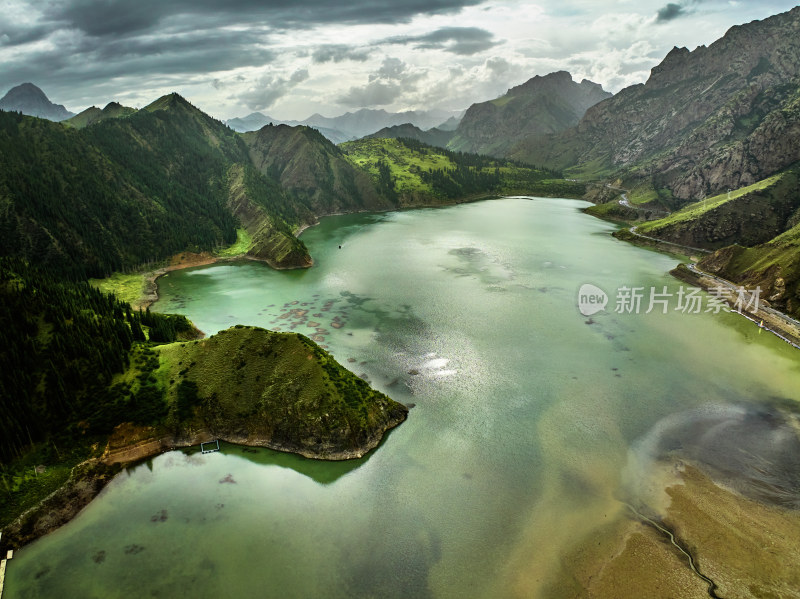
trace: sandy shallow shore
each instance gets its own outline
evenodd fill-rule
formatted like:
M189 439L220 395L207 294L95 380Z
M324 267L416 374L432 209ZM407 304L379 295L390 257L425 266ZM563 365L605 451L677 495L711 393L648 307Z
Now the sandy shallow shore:
M666 534L630 509L628 519L608 525L590 542L584 543L565 559L563 584L553 592L553 596L627 599L704 598L711 596L735 599L800 598L800 511L773 506L746 498L717 484L699 467L687 462L678 462L672 466L673 479L667 488L670 503L658 524L673 533L677 543L692 556L696 569L716 585L713 594L709 593L709 583L693 571L686 555L673 545Z

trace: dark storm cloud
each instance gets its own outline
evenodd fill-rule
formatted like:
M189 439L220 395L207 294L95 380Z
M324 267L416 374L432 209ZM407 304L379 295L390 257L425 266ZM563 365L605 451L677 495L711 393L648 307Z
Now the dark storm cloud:
M669 3L657 11L656 22L662 23L671 21L686 14L684 7L675 3Z
M46 18L67 27L78 29L92 36L125 35L152 29L168 18L180 15L213 16L218 26L235 23L262 22L279 29L304 27L332 23L389 23L406 22L417 14L438 14L456 12L464 7L478 4L482 0L405 0L401 2L387 2L383 0L358 0L332 3L328 0L238 0L139 0L135 3L128 0L63 0L52 3L45 11Z
M48 50L34 51L28 54L25 61L11 64L4 68L0 80L12 83L24 81L76 82L87 83L106 80L111 77L145 75L149 78L163 74L183 73L188 75L225 70L243 66L260 66L274 59L274 52L264 47L264 36L257 32L200 31L191 33L162 37L126 38L100 41L96 38L84 38L60 45L58 51Z
M502 42L495 41L492 33L484 29L473 27L445 27L421 36L405 36L390 38L387 42L397 44L412 45L416 48L425 49L441 49L459 55L472 55L489 49Z
M353 48L345 45L337 44L319 46L311 55L312 61L316 64L320 64L328 62L339 63L346 60L351 60L361 62L366 61L371 53L368 49L360 48Z
M0 68L0 88L7 88L25 81L35 81L51 90L78 95L74 90L101 85L110 78L135 80L142 75L147 75L148 86L159 80L173 84L181 74L184 82L200 74L270 64L277 56L269 48L269 35L330 24L404 23L419 15L456 13L464 7L477 4L483 0L405 0L399 3L380 0L357 0L350 2L332 2L326 0L65 0L43 2L27 1L30 19L23 21L0 10L0 47L25 49L17 58ZM370 49L335 44L319 47L311 55L311 61L318 64L348 60L365 61L371 53ZM36 48L29 42L46 42Z
M16 46L41 40L49 35L50 31L49 27L39 25L25 28L4 20L0 20L0 47Z

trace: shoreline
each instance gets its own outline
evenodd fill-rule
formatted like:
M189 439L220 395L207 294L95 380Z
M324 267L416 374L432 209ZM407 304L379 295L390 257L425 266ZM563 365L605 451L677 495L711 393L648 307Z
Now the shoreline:
M136 435L141 431L127 423L121 424L109 438L102 455L90 458L75 466L66 482L37 504L27 509L3 529L0 539L0 550L3 554L10 549L18 550L58 529L72 520L100 494L109 482L123 471L167 452L186 449L216 440L244 447L258 447L302 456L306 458L324 461L342 461L362 458L378 447L388 434L407 419L407 411L402 418L395 418L387 422L385 427L368 438L359 448L322 454L305 451L266 439L247 438L234 434L214 434L206 428L194 431L189 435L171 435L147 434L130 442L123 441L115 447L115 435L124 437L126 433Z
M670 500L660 515L645 516L632 506L624 518L606 526L595 535L592 542L576 547L566 561L575 564L572 587L564 596L576 599L580 597L615 597L621 599L649 597L774 597L795 596L800 568L800 550L791 542L800 531L800 512L746 497L717 482L699 463L677 459L665 462L672 473L664 488ZM744 589L757 590L753 595L737 592Z
M207 266L223 262L233 262L243 260L250 260L266 264L275 270L292 270L296 268L307 268L313 265L313 256L311 265L303 267L293 267L285 268L277 267L267 259L254 257L244 253L231 256L215 256L209 252L194 253L190 252L181 252L167 259L170 263L166 266L150 271L146 271L142 273L144 280L142 292L139 299L131 307L147 310L159 299L157 291L157 280L170 272L201 266ZM299 239L302 233L308 229L320 224L320 219L328 217L370 213L377 214L422 209L446 208L458 205L513 197L544 198L552 196L535 195L521 191L510 191L502 195L494 194L477 194L473 196L467 196L453 202L441 204L427 203L411 206L396 207L383 210L365 210L334 212L318 216L315 222L301 225L293 235ZM582 199L580 198L563 198L567 199Z
M696 265L698 258L694 253L709 254L713 251L699 248L694 248L636 233L635 226L621 229L612 233L613 237L636 246L657 251L664 254L686 256L691 262L679 264L668 273L681 281L701 288L709 294L711 289L722 290L721 295L732 311L736 313L776 336L796 349L800 349L800 323L787 314L771 307L766 300L760 299L756 311L740 311L735 309L738 285L721 277L701 270Z
M159 299L157 289L157 280L168 273L189 268L212 265L217 263L232 262L242 260L248 260L270 264L267 260L250 256L246 254L240 254L233 256L214 256L206 252L196 254L188 252L182 252L169 258L172 263L152 271L147 271L142 274L144 280L142 293L135 306L144 310L148 309ZM171 261L178 259L177 264Z
M735 309L738 297L735 284L722 278L700 270L695 264L680 264L669 273L677 279L702 288L709 293L711 289L722 290L720 295L731 308L730 312L735 313L751 321L761 329L768 331L796 349L800 349L800 327L796 321L787 315L773 308L764 300L760 300L757 310L753 311L744 310L740 311Z

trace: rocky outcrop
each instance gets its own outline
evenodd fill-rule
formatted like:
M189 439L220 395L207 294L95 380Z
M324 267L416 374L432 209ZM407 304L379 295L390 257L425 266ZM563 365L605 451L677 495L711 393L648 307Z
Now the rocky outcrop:
M643 225L642 233L685 246L709 249L717 249L734 244L753 246L767 242L792 227L793 219L800 209L800 177L793 169L760 183L763 187L735 196L705 211L696 208L703 203L694 205L669 217Z
M659 65L653 68L647 83L625 88L611 99L591 107L577 126L542 143L529 140L518 145L510 155L515 158L558 168L580 165L588 172L600 174L616 173L630 180L650 178L658 188L669 188L675 197L683 199L701 199L727 189L735 189L758 181L800 159L800 7L788 12L730 29L724 37L707 47L701 46L691 52L685 48L674 48Z
M796 318L800 318L800 224L768 242L748 248L737 245L725 247L704 258L697 265L704 270L751 289L761 288L761 298L766 300L774 307Z
M447 147L452 150L499 156L505 156L510 148L523 139L559 132L577 124L588 108L612 96L600 86L585 79L580 83L574 82L568 72L560 71L543 76L536 76L519 86L509 89L505 95L491 101L473 104L466 112Z

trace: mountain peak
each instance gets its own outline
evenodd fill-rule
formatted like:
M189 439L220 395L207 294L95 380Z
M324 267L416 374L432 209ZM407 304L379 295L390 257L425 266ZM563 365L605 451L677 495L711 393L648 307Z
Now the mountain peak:
M39 87L32 83L26 82L14 87L4 96L3 100L20 98L44 100L49 101L46 95Z
M590 107L612 95L599 85L585 80L579 84L574 81L571 74L566 71L558 71L542 76L538 75L511 89L504 95L491 101L474 104L469 108L458 126L455 134L448 144L448 149L501 156L516 143L528 137L556 133L576 124Z
M0 109L8 111L18 111L28 115L55 121L60 121L75 116L63 106L52 103L43 91L33 83L27 82L14 87L0 100Z
M152 112L160 110L166 110L171 108L182 107L197 110L191 103L176 92L172 92L159 98L144 108L144 110Z

